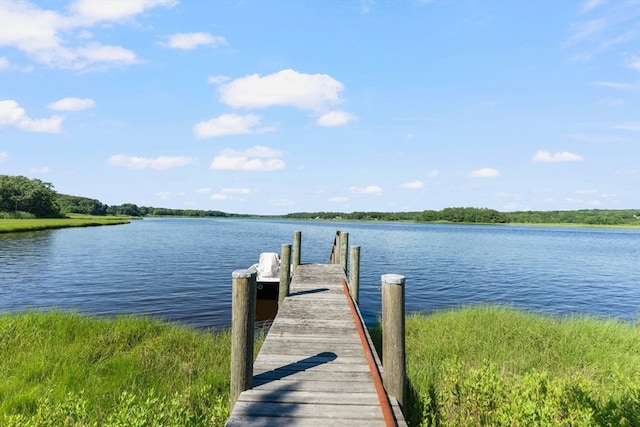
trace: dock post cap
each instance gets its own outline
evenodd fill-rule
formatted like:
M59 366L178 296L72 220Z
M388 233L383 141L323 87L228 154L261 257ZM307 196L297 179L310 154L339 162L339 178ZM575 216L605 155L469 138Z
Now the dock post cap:
M399 285L403 285L405 281L405 276L397 274L385 274L381 276L381 280L383 283Z
M232 278L250 278L252 274L257 274L256 270L250 269L241 269L239 270L234 270L232 274Z

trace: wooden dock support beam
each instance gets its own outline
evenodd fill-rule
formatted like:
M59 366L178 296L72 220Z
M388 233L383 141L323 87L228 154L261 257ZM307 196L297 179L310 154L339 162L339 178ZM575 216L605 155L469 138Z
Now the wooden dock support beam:
M287 244L282 244L281 247L280 276L278 305L280 306L284 300L289 294L290 284L290 279L291 251L291 245Z
M358 304L359 300L359 288L360 266L360 246L352 246L350 252L349 284L349 288L351 296L355 303Z
M295 231L294 233L293 252L293 258L292 262L293 266L293 272L295 272L295 270L301 263L301 231Z
M381 276L382 286L382 340L383 380L384 386L388 393L394 396L400 405L404 407L405 383L405 303L404 299L405 289L405 277L397 274L386 274Z
M340 263L345 273L347 272L348 262L348 248L349 232L342 232L341 235L339 252L340 250Z
M232 408L242 391L250 389L252 385L253 373L254 330L256 303L256 278L257 274L254 270L245 269L232 272L232 329L230 403Z

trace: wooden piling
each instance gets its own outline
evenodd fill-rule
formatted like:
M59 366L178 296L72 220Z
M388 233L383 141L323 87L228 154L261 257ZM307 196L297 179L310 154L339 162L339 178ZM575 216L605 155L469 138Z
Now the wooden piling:
M281 305L284 300L289 294L291 263L291 245L287 244L281 244L280 276L278 304Z
M348 260L348 248L349 232L342 232L340 242L340 263L345 273L347 272Z
M356 304L359 302L359 287L360 265L360 246L352 246L350 252L349 284L350 295Z
M252 385L253 369L254 329L256 302L256 278L257 274L254 270L245 269L232 272L232 324L230 402L233 407L241 392L250 389Z
M294 233L293 252L293 258L292 262L293 266L292 270L295 272L295 270L301 263L301 231L295 231Z
M382 339L383 381L386 391L395 397L400 405L404 407L405 383L405 303L404 299L405 289L405 277L397 274L387 274L381 276L382 286Z

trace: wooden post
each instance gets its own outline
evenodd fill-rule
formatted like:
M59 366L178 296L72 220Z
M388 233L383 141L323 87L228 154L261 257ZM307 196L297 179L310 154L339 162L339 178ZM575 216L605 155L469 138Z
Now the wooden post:
M340 249L340 263L345 273L347 272L348 260L348 242L349 234L350 233L346 232L341 233L340 246L339 251Z
M256 278L257 274L254 270L245 269L232 272L232 324L230 404L232 409L242 391L250 389L252 385L253 369L254 335L255 310L256 302Z
M280 306L284 300L289 294L290 278L291 252L291 245L287 244L282 244L281 247L280 275L279 292L278 305Z
M294 233L293 252L293 259L292 263L293 265L293 269L294 273L297 266L301 264L301 231L295 231Z
M382 286L382 347L383 369L383 384L389 394L395 396L400 405L404 406L405 384L405 304L404 300L405 288L405 277L397 274L387 274L381 276Z
M339 264L340 262L339 258L340 256L340 251L341 231L337 230L334 239L334 241L330 257L329 263L332 264Z
M355 303L358 304L359 300L359 292L360 260L360 246L352 246L350 253L349 283L349 287L351 296Z

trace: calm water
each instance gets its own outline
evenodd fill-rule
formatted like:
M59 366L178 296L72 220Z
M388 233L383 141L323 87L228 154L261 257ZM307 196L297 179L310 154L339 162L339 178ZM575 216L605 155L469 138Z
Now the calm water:
M145 219L128 225L7 234L0 234L0 312L53 307L100 315L131 313L151 315L200 327L224 327L230 324L231 296L231 273L257 262L260 251L280 252L281 243L292 243L294 231L302 231L302 263L327 263L336 229L349 232L350 244L361 246L361 309L370 322L380 311L380 275L390 273L406 275L406 306L409 311L429 311L479 303L500 304L563 315L582 313L631 320L640 318L640 230L412 224L401 223L308 222L269 220L192 219Z

